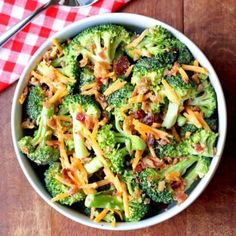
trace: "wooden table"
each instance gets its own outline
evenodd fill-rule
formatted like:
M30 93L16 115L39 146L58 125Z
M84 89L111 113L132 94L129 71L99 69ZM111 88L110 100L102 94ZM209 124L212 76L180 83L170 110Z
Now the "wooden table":
M235 178L236 168L236 160L233 149L236 138L236 60L236 0L230 0L166 0L134 0L121 10L123 11L142 14L159 19L175 27L183 32L199 46L205 53L213 65L220 78L228 103L228 119L229 125L227 142L220 166L210 184L201 196L186 210L175 217L161 224L141 230L126 232L113 232L96 230L76 223L64 217L48 206L36 193L23 175L15 156L11 139L10 120L10 111L15 84L0 95L0 184L0 235L5 236L24 236L73 235L88 236L95 235L135 235L140 236L163 235L186 235L191 236L200 235L204 236L213 235L225 236L236 235L236 182Z

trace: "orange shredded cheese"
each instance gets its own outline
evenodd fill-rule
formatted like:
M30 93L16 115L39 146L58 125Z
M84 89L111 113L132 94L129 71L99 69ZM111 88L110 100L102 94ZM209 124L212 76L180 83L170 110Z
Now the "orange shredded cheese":
M58 40L55 38L52 40L53 43L56 47L60 55L64 54L63 53L63 51Z
M113 222L111 224L114 229L116 226L116 220L115 219L111 221Z
M124 208L125 216L128 217L130 216L129 204L129 200L127 191L126 184L124 183L122 183L122 187L123 193L122 193Z
M165 175L165 179L168 181L166 182L170 182L170 183L175 181L179 181L180 177L180 172L176 171L177 172L166 173Z
M196 110L194 113L196 116L198 120L201 124L203 128L209 131L211 130L207 123L204 119L201 113L200 112L196 112Z
M149 31L149 29L145 29L142 33L129 44L127 46L128 50L130 48L134 48L142 41Z
M67 193L59 193L59 194L52 198L51 201L51 202L55 202L59 201L68 197L70 195Z
M132 96L129 100L129 103L139 103L143 101L144 99L144 95L142 94L138 94L140 95L137 95L133 97Z
M19 100L18 100L21 105L23 104L26 98L29 91L29 89L27 85L23 90L23 91L20 96Z
M57 174L54 178L60 182L61 183L69 187L73 187L74 185L68 182L62 177L58 175Z
M81 86L81 91L90 90L88 89L95 88L96 90L96 85L98 84L94 83L90 83L92 84L88 84Z
M106 96L108 96L118 90L122 88L123 88L126 83L126 81L122 81L118 79L119 80L117 80L111 85L107 88L103 94Z
M190 108L191 107L186 107L186 112L182 114L186 117L186 118L198 128L202 128L202 125L199 121L196 115Z
M134 66L135 65L131 65L131 67L130 65L126 72L124 76L127 78L127 76L128 78L131 73Z
M143 132L148 133L152 133L156 139L160 139L159 138L167 140L169 139L166 137L171 137L171 135L166 132L155 128L147 125L138 121L139 120L133 119L133 123L136 130L141 134Z
M176 127L172 127L171 131L172 129L172 133L178 143L179 141L180 143L181 139L175 128Z
M140 161L142 157L143 151L139 150L138 149L135 153L135 157L132 163L132 169L135 170L137 166L139 161Z
M199 62L196 60L194 60L193 65L199 67Z
M93 220L95 213L95 208L93 207L91 208L90 219Z
M104 209L98 214L94 220L97 224L98 223L103 219L104 219L105 215L106 216L109 211L109 210L110 209L106 208Z
M167 96L171 102L175 103L180 104L180 99L176 92L175 91L168 83L166 80L162 80L162 84L163 84L167 93Z
M204 74L208 75L208 70L205 68L197 66L191 65L184 65L183 63L182 67L184 70L191 71Z
M96 188L104 186L110 184L110 181L106 179L102 180L101 180L93 183L87 184L81 186L82 189L92 188L96 189Z
M179 72L183 81L186 83L188 83L189 82L189 78L187 74L184 69L180 67L179 70Z

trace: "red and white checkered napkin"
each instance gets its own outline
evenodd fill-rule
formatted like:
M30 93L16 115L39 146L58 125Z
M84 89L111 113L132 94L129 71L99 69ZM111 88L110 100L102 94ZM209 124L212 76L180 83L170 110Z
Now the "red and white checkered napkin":
M88 16L117 11L122 6L130 0L100 0L91 6L84 8L72 8L61 6L50 7L48 10L42 13L37 17L27 26L1 48L0 49L0 92L2 91L19 78L19 77L28 61L31 56L46 39L56 32L60 30L70 23L79 20ZM0 2L0 35L17 22L21 19L29 14L48 0L5 0Z

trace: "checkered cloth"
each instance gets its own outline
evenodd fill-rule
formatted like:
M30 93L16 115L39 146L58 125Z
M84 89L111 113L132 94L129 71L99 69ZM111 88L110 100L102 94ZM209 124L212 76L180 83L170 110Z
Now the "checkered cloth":
M72 22L77 21L88 16L117 11L122 6L130 0L100 0L91 6L84 8L72 8L61 6L54 6L37 16L34 20L3 46L0 50L0 92L2 91L19 78L19 77L28 61L31 56L46 39ZM15 24L21 19L25 17L48 0L0 0L0 35L10 27Z

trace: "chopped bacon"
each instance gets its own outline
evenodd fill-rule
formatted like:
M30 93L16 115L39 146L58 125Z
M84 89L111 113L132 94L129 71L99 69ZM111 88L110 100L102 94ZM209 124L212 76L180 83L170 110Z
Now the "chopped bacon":
M23 104L28 94L29 90L28 86L27 85L23 90L23 91L19 99L19 103L22 104Z
M46 142L48 146L54 147L55 148L59 147L60 143L58 140L47 140Z
M154 168L158 168L156 169L163 167L164 164L163 160L160 159L155 157L149 156L147 156L141 160L141 164L143 168L144 169L145 169L149 167Z
M113 67L115 72L118 76L123 75L125 74L130 65L130 63L127 57L126 56L122 56L118 58L114 63Z
M79 113L81 112L77 113L76 118L78 120L82 122L86 121L85 120L85 114L83 113Z
M178 203L179 204L183 203L187 198L187 194L184 193L184 191L179 191L175 192L175 198L174 196L175 199Z
M185 186L185 182L184 180L180 178L178 181L174 181L171 185L171 186L174 191L174 198L178 203L179 204L185 201L187 197L187 196L184 191Z
M76 184L75 183L70 177L68 173L72 171L71 170L67 168L63 168L62 173L66 181L67 181L72 184Z
M199 153L203 152L204 148L204 146L203 148L201 144L196 144L195 146L195 150Z
M35 128L35 123L31 121L28 119L27 119L21 123L23 124L21 125L23 129L31 129Z
M140 163L136 166L135 171L139 173L140 172L144 169L141 163Z
M68 193L70 196L78 192L78 186L74 185L69 189Z

